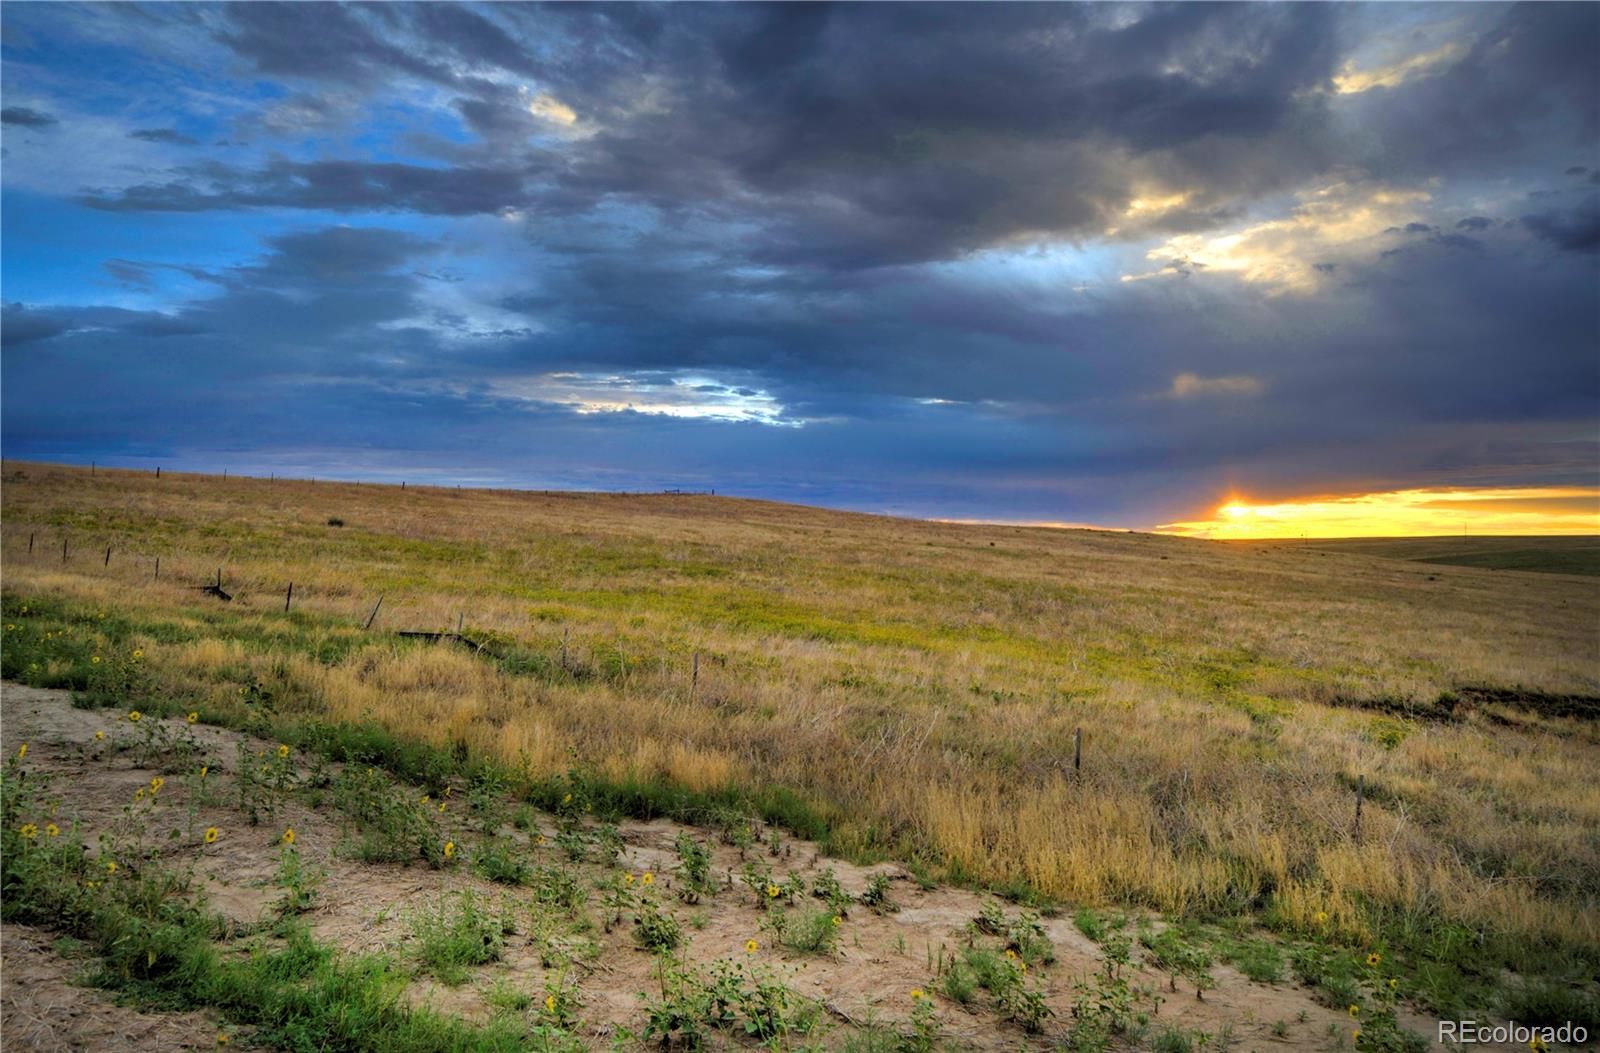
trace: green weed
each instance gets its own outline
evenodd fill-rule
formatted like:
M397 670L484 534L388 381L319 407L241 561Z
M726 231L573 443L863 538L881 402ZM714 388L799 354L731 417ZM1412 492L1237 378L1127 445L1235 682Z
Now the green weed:
M468 978L468 968L499 960L503 950L507 924L503 914L494 910L480 898L469 892L443 896L432 906L417 910L409 921L417 955L422 967L450 986L458 985Z

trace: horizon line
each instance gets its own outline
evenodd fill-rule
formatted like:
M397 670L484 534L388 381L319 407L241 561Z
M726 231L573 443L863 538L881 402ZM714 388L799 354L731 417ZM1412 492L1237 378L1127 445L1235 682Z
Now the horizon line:
M1536 534L1508 533L1327 535L1305 534L1241 538L1214 538L1183 531L1172 531L1149 527L1127 527L1064 521L940 517L836 507L765 497L753 497L735 493L718 493L716 488L692 489L679 486L645 490L572 488L421 482L414 484L408 479L389 481L324 476L319 480L330 485L371 486L399 490L414 489L557 495L638 497L659 496L705 497L737 501L758 502L812 510L945 525L1134 534L1214 543L1237 544L1264 543L1272 544L1332 541L1538 539L1557 537L1600 540L1600 529L1593 533ZM164 466L150 468L101 463L92 459L86 464L0 457L0 467L27 466L83 472L110 471L161 477ZM165 474L215 479L316 484L320 477L273 473L263 476L249 472L231 474L227 469L217 472L176 469Z

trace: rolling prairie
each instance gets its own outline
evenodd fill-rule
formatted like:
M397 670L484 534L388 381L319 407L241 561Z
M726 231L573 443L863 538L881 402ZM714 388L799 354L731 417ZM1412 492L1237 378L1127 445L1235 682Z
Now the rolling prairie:
M894 860L931 880L998 890L1026 903L1140 910L1380 952L1406 968L1420 1006L1488 1009L1529 976L1591 998L1600 949L1600 639L1600 589L1592 578L1413 562L1323 546L1216 543L1147 534L931 523L712 496L513 492L140 473L6 463L3 518L6 617L26 606L83 628L60 655L7 643L5 676L41 687L73 687L86 702L244 721L252 708L279 720L362 726L499 765L530 792L576 764L587 765L623 811L700 823L728 809L748 811L855 862ZM228 603L199 591L220 572ZM397 636L396 630L444 632L438 641Z
M1600 537L1591 536L1489 537L1446 537L1319 539L1312 541L1274 541L1269 544L1281 546L1301 545L1326 551L1500 570L1512 570L1600 576Z

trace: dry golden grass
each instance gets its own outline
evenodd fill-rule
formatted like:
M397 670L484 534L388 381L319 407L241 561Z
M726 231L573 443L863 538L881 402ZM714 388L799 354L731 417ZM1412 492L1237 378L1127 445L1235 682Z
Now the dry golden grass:
M134 618L185 622L201 638L176 644L144 639L150 671L176 690L212 692L219 707L247 674L326 718L373 721L431 743L458 742L538 775L566 767L571 749L614 778L667 779L693 790L787 786L829 819L837 847L914 853L988 882L1019 882L1076 902L1136 902L1173 912L1232 912L1266 904L1285 926L1311 928L1319 911L1352 940L1382 936L1374 927L1437 917L1532 945L1600 950L1600 753L1595 722L1480 706L1455 722L1405 719L1446 692L1479 685L1589 698L1600 692L1600 593L1594 580L1419 564L1285 546L1227 545L1148 535L936 524L720 498L519 493L168 476L7 464L3 524L7 593L102 603ZM459 647L398 645L381 630L453 628L458 615L535 653L557 655L564 636L574 661L623 673L586 679L516 676ZM374 631L330 663L306 651L307 634L354 634L380 592L385 598ZM192 591L221 565L236 602L224 607ZM1371 792L1356 843L1351 786L1361 773ZM1084 728L1084 769L1072 772L1073 730ZM298 620L282 616L283 588L293 580ZM692 654L702 655L699 690L688 695Z

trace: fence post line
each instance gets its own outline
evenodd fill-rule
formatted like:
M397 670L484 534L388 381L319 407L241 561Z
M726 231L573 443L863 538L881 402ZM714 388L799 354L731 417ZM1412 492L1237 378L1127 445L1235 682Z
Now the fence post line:
M381 593L363 627L365 631L370 628L379 611L384 596Z
M1074 733L1074 757L1073 764L1075 773L1081 768L1081 757L1082 735L1081 727L1076 727Z
M160 558L158 555L155 559L155 563L154 580L159 580L160 566Z
M66 537L63 537L62 544L62 561L64 565L67 561L68 555L68 541Z
M293 584L290 580L286 592L286 596L284 609L285 613L289 613L293 592Z
M28 552L29 558L33 555L35 536L35 532L29 532Z
M103 566L108 567L112 552L112 548L109 544L106 549Z
M564 627L561 644L560 659L561 667L564 673L568 671L568 640L569 628Z
M464 622L464 612L458 612L458 622L456 634L457 638L460 639L462 635Z

